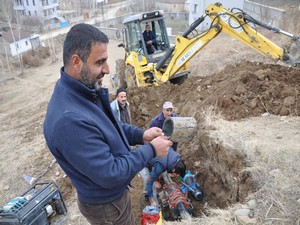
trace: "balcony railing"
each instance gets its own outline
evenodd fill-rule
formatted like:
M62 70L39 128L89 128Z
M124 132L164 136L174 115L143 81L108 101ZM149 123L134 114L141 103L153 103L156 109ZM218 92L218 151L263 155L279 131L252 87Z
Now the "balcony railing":
M58 0L42 0L42 6L45 6L54 4L58 4Z

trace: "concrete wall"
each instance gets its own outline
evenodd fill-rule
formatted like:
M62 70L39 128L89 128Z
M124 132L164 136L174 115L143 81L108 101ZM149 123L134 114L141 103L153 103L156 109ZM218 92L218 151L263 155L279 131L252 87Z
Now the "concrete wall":
M246 0L245 0L244 5L244 11L246 12L254 18L259 20L276 27L280 27L283 26L284 20L284 16L286 12L285 10L269 6L256 3Z
M102 27L122 27L123 20L127 17L131 15L124 15L122 16L121 16L105 20L100 19L96 19L95 21L95 25Z
M119 40L122 41L122 30L117 28L111 28L99 26L96 27L107 35L109 39Z
M180 4L181 3L174 3L174 4L159 2L155 2L155 6L157 9L161 9L165 11L166 12L181 12L185 11L185 5L184 3Z
M222 3L224 7L228 9L235 8L239 8L243 10L256 19L277 27L281 27L283 23L283 18L285 14L285 10L265 5L260 4L247 0L239 0L235 1L223 0L219 0L218 2ZM206 7L210 4L217 2L213 0L205 0L201 1L195 0L190 0L189 20L189 24L193 23L196 19L203 15ZM199 30L204 30L210 27L211 21L209 18L206 18L204 22L198 26Z
M177 12L171 13L173 12L168 12L166 13L165 11L165 17L167 18L174 19L174 18L178 19L182 19L186 20L187 19L189 15L188 12Z

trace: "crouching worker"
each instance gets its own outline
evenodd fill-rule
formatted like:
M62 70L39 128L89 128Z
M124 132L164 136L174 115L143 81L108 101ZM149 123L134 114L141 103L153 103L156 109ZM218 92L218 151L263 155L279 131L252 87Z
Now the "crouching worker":
M157 204L153 196L155 191L155 195L156 194L156 190L154 191L153 188L154 184L162 173L166 171L170 174L171 177L180 176L182 179L185 175L186 171L186 166L179 153L170 148L166 157L158 157L154 158L150 161L149 166L152 169L150 173L149 167L145 167L140 173L144 181L145 189L144 191L147 196L148 194L151 205L151 206L155 206ZM157 188L160 188L159 183L158 181L156 184L155 184Z

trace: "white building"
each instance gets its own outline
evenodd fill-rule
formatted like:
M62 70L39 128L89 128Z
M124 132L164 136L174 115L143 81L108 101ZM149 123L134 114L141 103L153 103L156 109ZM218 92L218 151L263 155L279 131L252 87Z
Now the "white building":
M11 56L15 56L22 53L32 50L32 51L40 46L40 44L39 35L35 34L30 34L30 33L23 30L18 30L14 29L16 30L9 30L5 32L2 33L2 39L0 43L1 54Z
M43 25L48 24L54 23L57 17L57 14L58 0L14 0L14 10L17 11L17 15L18 15L21 21L32 20L36 20L40 21Z
M213 0L201 0L203 1L195 0L187 0L185 4L189 4L189 25L191 25L194 21L200 17L205 14L205 9L211 4L215 4L216 2L220 2L223 6L225 8L229 9L236 8L243 9L244 0L237 0L233 1L229 0L217 0L219 1ZM210 18L206 17L204 21L201 23L197 29L202 30L208 29L210 27L211 23L212 22Z

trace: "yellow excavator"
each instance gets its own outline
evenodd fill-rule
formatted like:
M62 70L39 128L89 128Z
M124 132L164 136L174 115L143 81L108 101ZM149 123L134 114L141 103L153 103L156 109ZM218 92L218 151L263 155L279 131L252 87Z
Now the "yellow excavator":
M276 61L281 61L294 66L300 66L300 57L293 57L287 48L283 49L256 31L256 25L267 29L275 33L279 33L290 37L292 42L300 49L300 37L264 23L255 19L240 9L234 9L228 10L223 7L221 3L215 3L208 6L205 11L205 14L197 19L183 34L176 37L175 45L171 45L169 40L164 21L164 13L160 10L134 15L127 18L123 21L124 25L123 34L123 43L118 45L125 48L125 59L116 60L116 81L114 87L155 86L162 84L168 81L175 83L180 83L189 75L189 60L219 34L223 32L237 39L250 47L267 56L272 58ZM149 47L142 34L147 24L155 35L151 48L153 51L149 52ZM212 20L210 28L199 34L196 29L204 20L208 16Z

